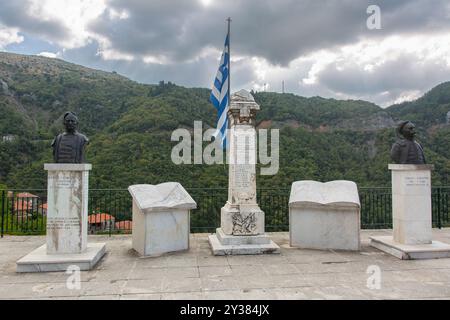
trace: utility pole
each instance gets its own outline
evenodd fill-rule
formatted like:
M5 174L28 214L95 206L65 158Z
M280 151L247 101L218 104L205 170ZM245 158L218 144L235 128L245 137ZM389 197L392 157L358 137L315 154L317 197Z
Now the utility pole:
M284 79L282 82L282 92L284 95L285 92Z

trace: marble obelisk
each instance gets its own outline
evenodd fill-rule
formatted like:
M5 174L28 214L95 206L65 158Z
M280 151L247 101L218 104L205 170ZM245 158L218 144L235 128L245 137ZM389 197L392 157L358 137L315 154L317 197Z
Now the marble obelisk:
M221 227L216 230L216 234L210 236L209 239L214 255L221 255L257 254L270 253L279 253L279 247L265 234L264 225L264 213L260 208L257 202L256 191L256 163L257 157L255 121L256 113L260 108L250 93L242 90L232 95L228 115L230 125L228 162L229 168L228 200L221 210Z

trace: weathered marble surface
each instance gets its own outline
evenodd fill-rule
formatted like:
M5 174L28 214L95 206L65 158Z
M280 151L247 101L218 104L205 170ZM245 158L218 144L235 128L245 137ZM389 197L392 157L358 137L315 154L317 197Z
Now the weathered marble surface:
M325 183L313 181L297 181L292 184L289 205L290 245L296 247L320 249L360 250L360 205L357 185L351 181L333 181Z
M322 205L339 207L348 206L352 207L360 205L359 197L356 183L345 180L337 180L324 183L310 180L305 180L303 181L297 181L292 184L289 202L289 206L322 206Z
M209 234L208 239L212 249L213 255L217 256L234 255L248 255L281 253L280 247L266 235L248 236L232 236L226 235L219 229L217 229L216 234L210 235Z
M225 255L279 253L279 247L265 235L265 215L257 203L256 180L257 141L256 137L255 122L256 113L260 108L250 93L242 90L232 95L228 115L230 123L229 138L229 174L228 199L226 203L221 209L221 228L217 229L217 233L208 237L214 255Z
M77 265L82 270L91 270L105 253L106 249L105 243L88 244L87 239L88 219L88 174L92 167L90 164L44 164L44 169L48 171L48 192L47 199L48 203L46 244L36 249L16 262L16 272L43 272L66 271L69 266Z
M450 245L437 241L433 241L428 244L418 244L412 245L402 244L394 241L392 236L374 236L370 237L371 241L370 244L374 247L392 255L400 259L405 260L435 259L442 258L450 258Z
M392 172L392 209L394 237L394 241L403 244L411 245L418 244L430 244L432 241L432 219L431 196L431 174L432 166L426 165L408 165L390 164L389 168Z
M190 209L196 209L196 203L179 183L171 182L155 185L133 185L128 188L133 198L133 219L132 246L140 255L147 256L154 256L169 252L184 250L189 249L190 219Z
M196 209L196 203L189 194L182 186L180 183L174 182L168 182L156 185L144 184L130 186L128 189L140 210L146 213L153 211L158 211L162 209L166 210L168 208L173 208Z
M230 235L253 235L264 234L264 213L259 207L256 200L256 161L257 157L255 119L256 113L260 108L250 93L244 90L242 90L232 95L229 113L230 124L229 137L229 174L228 201L221 210L221 227L224 233Z
M48 171L48 188L47 235L47 254L62 254L81 253L86 250L87 242L87 233L88 225L87 221L88 211L88 179L89 171L93 167L89 164L45 164L44 169Z
M450 245L432 240L432 218L431 195L431 171L434 167L430 165L389 164L389 168L392 173L392 196L393 236L377 237L371 237L370 245L404 260L420 259L450 258Z
M89 243L83 253L65 254L46 254L46 244L40 247L20 259L16 263L16 272L22 273L25 272L47 272L66 271L69 266L73 266L75 265L79 267L81 271L90 270L96 266L96 265L105 253L106 247L105 243Z

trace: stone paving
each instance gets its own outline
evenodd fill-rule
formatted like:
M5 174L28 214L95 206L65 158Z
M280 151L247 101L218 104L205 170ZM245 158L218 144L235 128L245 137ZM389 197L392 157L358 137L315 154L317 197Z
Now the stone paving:
M55 273L35 273L17 274L15 261L44 243L46 238L39 236L6 236L0 240L0 299L209 299L233 300L238 299L442 299L450 299L450 259L402 261L368 246L368 236L373 235L390 235L391 230L362 231L362 252L324 251L289 248L289 233L268 233L281 248L281 255L212 257L206 234L191 234L191 247L189 251L150 258L140 258L131 249L131 236L90 236L89 242L107 242L107 253L94 270L81 272L81 289L68 289L66 284L68 275L63 272ZM371 289L367 288L368 266L377 265L381 271L381 289ZM450 244L450 229L434 229L434 239Z

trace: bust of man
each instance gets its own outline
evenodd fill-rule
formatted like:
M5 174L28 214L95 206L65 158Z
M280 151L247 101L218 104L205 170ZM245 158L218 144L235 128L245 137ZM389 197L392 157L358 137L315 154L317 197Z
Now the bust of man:
M89 143L88 137L76 131L78 124L78 119L73 112L66 112L63 117L63 121L65 128L65 132L60 134L56 136L52 143L53 151L54 163L85 163L84 155L84 151L85 145Z
M395 163L400 164L425 164L426 162L422 146L414 140L415 134L416 136L415 126L412 122L408 121L403 121L399 123L397 130L397 134L399 138L393 145L391 151L391 158Z

